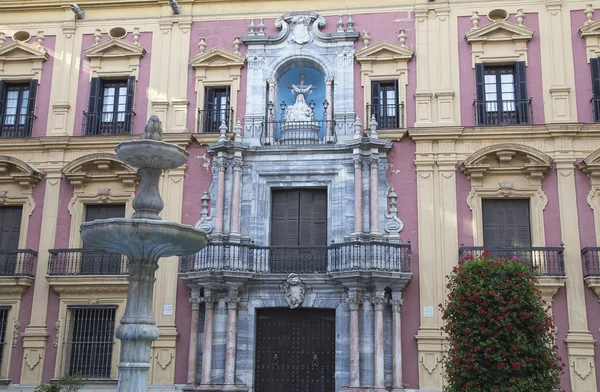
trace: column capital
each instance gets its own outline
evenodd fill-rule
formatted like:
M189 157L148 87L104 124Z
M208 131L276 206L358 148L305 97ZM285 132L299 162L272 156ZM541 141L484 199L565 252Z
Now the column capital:
M372 167L370 168L377 168L379 164L380 160L379 156L370 156L367 160L368 164Z
M236 296L229 295L225 297L225 301L229 310L233 310L237 309L237 305L240 301L240 297Z
M355 310L359 310L360 306L363 302L363 299L357 294L353 295L350 295L348 299L346 299L346 302L348 306L349 310L353 311Z
M205 309L212 309L214 308L214 304L217 300L217 298L208 296L209 297L200 297L199 299L199 303L204 303L205 305Z
M202 304L201 298L197 297L191 297L193 298L189 298L188 300L191 305L192 310L199 310L199 306L201 302Z
M384 305L388 302L388 300L381 296L377 295L373 295L370 299L371 303L373 304L376 311L379 311L383 310Z
M226 159L222 158L217 158L213 163L213 164L218 170L222 172L226 171L227 167L229 166L229 162Z
M231 163L232 166L234 171L241 171L243 166L243 160L240 158L234 158Z
M401 313L401 311L403 303L403 299L390 299L389 302L390 303L392 307L392 311L395 313Z

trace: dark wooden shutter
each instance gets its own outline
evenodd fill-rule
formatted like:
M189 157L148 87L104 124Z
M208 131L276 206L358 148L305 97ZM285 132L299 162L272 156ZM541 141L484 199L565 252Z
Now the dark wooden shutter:
M525 124L529 123L533 119L529 119L528 110L528 98L526 82L526 66L524 61L520 61L515 63L515 98L517 102L517 120L519 124Z
M29 86L28 106L27 109L25 127L25 136L31 136L32 132L35 109L36 99L37 92L38 80L34 79L30 81Z
M130 76L127 80L127 93L126 102L125 125L125 134L131 134L132 130L133 120L133 114L134 98L136 81L135 76Z
M0 130L4 125L4 117L6 105L6 85L4 81L0 81Z
M274 191L272 195L272 214L271 243L272 246L297 246L299 237L298 228L299 191L295 189L293 190L282 190Z
M593 106L593 121L600 122L600 58L592 58L590 61L592 80Z
M92 77L90 85L90 93L87 117L86 124L86 135L95 135L98 131L98 129L101 117L102 93L102 80L98 77Z
M120 274L123 266L122 256L118 254L112 254L101 252L84 252L81 261L81 273L85 275L96 275L94 274L107 275ZM87 222L99 219L122 218L125 216L125 204L103 204L101 205L87 205L85 221ZM84 243L84 248L86 247Z
M483 224L484 246L488 248L519 247L530 247L531 243L529 205L529 200L517 199L490 199L482 201L483 215Z
M300 205L299 240L298 245L302 246L309 245L327 246L327 194L325 190L300 190Z
M22 207L18 206L10 206L6 207L0 207L0 249L5 251L18 249L19 245L19 238L21 225Z
M380 82L371 82L371 109L370 113L367 113L368 117L369 118L365 119L365 124L369 124L370 123L370 119L373 113L377 114L379 111L379 105L383 103L380 100L380 92L381 86Z
M218 132L218 126L216 123L218 117L215 111L215 103L216 89L209 87L205 87L205 97L203 119L203 132Z
M125 205L121 204L104 204L100 205L86 205L86 222L92 221L98 219L123 218L125 215Z
M484 73L484 65L481 63L475 63L476 85L476 125L487 125L487 119L485 111L485 96Z

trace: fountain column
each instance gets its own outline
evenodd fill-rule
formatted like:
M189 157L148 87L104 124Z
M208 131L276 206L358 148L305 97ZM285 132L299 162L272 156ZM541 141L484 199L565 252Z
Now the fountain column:
M359 157L355 157L354 160L354 233L361 233L362 231L363 220L362 219L362 207L363 203L362 196L362 166L363 160Z
M402 356L401 333L401 309L403 304L403 300L401 297L397 299L391 299L390 302L392 306L393 318L392 336L393 346L393 368L392 375L393 385L392 390L402 390Z
M237 325L237 305L240 300L237 290L231 290L225 300L227 304L228 312L227 329L226 350L225 373L225 380L224 384L229 385L235 384L236 347Z
M211 379L212 361L212 351L213 329L213 321L214 305L216 298L211 297L209 293L205 292L205 296L200 299L205 305L205 318L204 329L203 352L202 363L201 380L201 384L210 384Z
M374 389L385 388L384 371L384 336L383 313L383 307L386 302L383 291L377 291L371 298L371 302L373 303L375 310L374 358Z
M201 300L198 296L194 296L189 299L192 310L190 330L190 335L188 365L187 384L196 384L197 367L198 357L198 346L199 324L199 311Z
M216 214L215 230L215 234L223 234L224 212L225 190L225 180L226 170L229 163L222 157L220 157L212 163L217 167L218 171L217 188Z
M369 158L370 170L370 232L373 234L379 234L378 204L378 174L379 156L373 156Z
M359 310L362 299L359 292L355 291L349 293L349 297L347 301L350 313L350 387L360 387L360 357L359 324Z
M233 169L232 199L231 209L230 226L230 235L234 236L238 236L240 233L240 224L241 190L241 173L243 162L241 159L237 158L232 161Z

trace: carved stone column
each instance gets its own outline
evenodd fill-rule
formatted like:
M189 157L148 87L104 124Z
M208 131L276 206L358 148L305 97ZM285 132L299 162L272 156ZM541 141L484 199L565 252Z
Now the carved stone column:
M360 387L360 358L359 325L359 308L363 301L359 293L355 291L350 293L347 302L350 313L350 387Z
M370 232L373 234L379 234L378 204L378 174L379 156L373 156L369 159L370 171Z
M268 102L273 103L274 107L277 107L277 102L276 91L277 81L273 79L267 80L268 86ZM272 144L274 135L274 122L273 124L275 114L271 109L269 114L267 112L268 117L267 142L268 144ZM274 116L272 118L270 116Z
M203 352L201 378L201 384L210 384L211 378L212 349L213 321L214 304L217 299L209 295L201 298L199 300L205 304L205 318L204 331Z
M220 157L220 158L214 161L214 165L218 168L217 192L216 211L215 234L223 234L224 209L225 189L225 179L226 171L228 163L224 158Z
M326 110L326 120L333 121L332 115L333 115L332 111L333 107L332 103L333 101L333 89L332 87L334 82L332 77L328 77L325 79L326 91L326 99L329 104ZM326 137L329 138L332 136L332 128L328 125L326 125Z
M361 233L363 224L362 213L362 207L363 203L362 196L362 165L363 161L359 156L354 159L354 220L355 218L354 231L356 233Z
M384 336L383 313L384 304L388 301L384 297L384 291L377 291L371 298L371 302L373 303L375 312L375 323L374 346L374 388L385 388L384 363Z
M235 384L236 347L237 325L237 305L240 300L237 290L232 290L225 299L226 304L227 302L228 314L227 328L226 351L225 374L225 385L231 385Z
M402 361L401 338L401 310L403 303L403 299L401 298L389 300L392 306L393 318L392 336L393 344L393 349L392 353L393 359L393 367L392 376L393 384L392 391L402 391Z
M240 234L240 216L241 192L240 194L241 186L241 173L243 162L241 159L234 159L232 163L233 167L233 174L232 197L231 211L230 224L230 234L235 236Z
M198 356L198 344L199 322L199 309L201 301L201 298L193 297L188 299L192 309L190 333L189 352L187 382L189 384L196 384L196 379Z

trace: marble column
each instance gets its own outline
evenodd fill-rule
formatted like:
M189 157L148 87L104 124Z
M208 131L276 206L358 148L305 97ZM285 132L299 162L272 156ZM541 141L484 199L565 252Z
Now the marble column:
M350 313L350 387L360 387L360 345L359 336L360 338L359 329L359 309L363 299L360 297L360 293L354 292L350 292L347 302Z
M370 231L373 235L379 233L378 205L378 174L379 156L373 156L369 159L370 169Z
M384 363L384 335L383 312L384 305L387 301L384 297L384 291L377 291L371 298L371 302L374 304L375 316L374 351L374 389L385 388Z
M225 299L227 304L228 312L227 328L226 347L225 370L224 384L229 385L235 384L236 347L237 325L237 305L240 300L237 291L231 291Z
M334 78L330 77L325 78L326 92L326 100L328 101L329 105L326 110L326 120L330 121L334 119L332 118L333 112L333 104L332 106L333 98L333 79ZM326 134L327 138L332 136L332 128L329 126L327 126Z
M233 167L233 174L232 197L231 211L230 224L230 234L235 235L240 235L240 218L241 196L240 189L241 191L241 173L243 162L241 159L234 159L232 163Z
M213 328L213 320L214 306L216 299L210 296L206 296L199 299L205 304L205 321L204 330L203 353L202 361L201 384L210 384L211 380L212 352Z
M187 384L196 384L196 379L198 356L198 345L199 323L199 309L201 301L201 298L197 297L188 298L192 309L190 333L188 365Z
M215 234L219 234L223 233L224 210L225 188L225 180L226 170L229 163L222 157L215 160L213 164L217 167L218 171L217 188L216 213Z
M354 233L361 233L362 231L363 220L362 219L362 207L363 203L362 196L362 166L363 160L359 157L354 158L354 224Z
M391 299L390 302L392 306L393 322L392 330L393 350L392 354L393 358L393 365L392 376L393 384L392 391L398 390L402 390L402 367L401 322L401 310L403 303L403 298Z
M274 135L274 126L275 114L274 110L278 107L276 92L277 80L272 79L267 80L268 86L268 102L272 102L275 108L266 114L269 116L268 120L268 127L267 131L268 141L267 139L268 144L272 144Z

